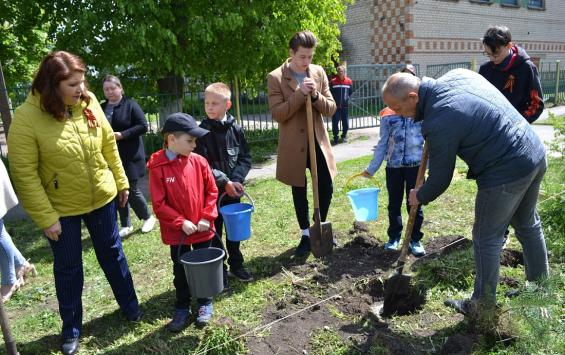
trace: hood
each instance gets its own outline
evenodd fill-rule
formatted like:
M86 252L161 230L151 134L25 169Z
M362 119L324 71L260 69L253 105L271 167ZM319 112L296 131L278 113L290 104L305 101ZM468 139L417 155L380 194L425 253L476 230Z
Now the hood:
M523 48L514 45L511 49L512 53L509 58L504 60L501 64L497 65L492 65L497 69L501 71L508 71L515 67L519 66L524 62L530 59L529 55L526 52Z
M200 127L211 130L218 131L226 131L232 127L235 122L236 121L234 117L228 113L225 121L208 119L208 118L203 119L200 125Z

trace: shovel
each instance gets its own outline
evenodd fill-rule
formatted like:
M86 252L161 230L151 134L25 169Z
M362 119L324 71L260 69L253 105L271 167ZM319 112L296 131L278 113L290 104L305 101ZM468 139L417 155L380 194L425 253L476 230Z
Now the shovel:
M318 183L317 165L315 145L314 126L312 111L312 105L311 96L308 94L306 105L307 120L308 142L310 161L310 168L312 180L312 187L314 199L314 225L310 226L309 230L311 245L311 251L316 258L324 256L330 253L333 247L333 236L332 227L330 222L321 222L319 202Z
M395 313L394 307L398 299L409 297L412 293L410 287L410 282L412 277L408 272L408 265L406 262L408 251L408 247L411 237L418 208L418 205L412 205L410 209L409 217L406 228L399 259L398 259L395 273L389 277L385 284L383 311L383 315L391 315ZM425 142L423 149L421 161L419 168L415 187L418 188L423 185L428 158L428 153L427 142Z

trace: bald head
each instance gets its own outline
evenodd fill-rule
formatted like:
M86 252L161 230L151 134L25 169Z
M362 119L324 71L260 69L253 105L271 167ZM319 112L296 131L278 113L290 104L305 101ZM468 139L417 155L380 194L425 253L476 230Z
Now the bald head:
M421 80L417 77L411 74L407 73L396 73L389 77L385 83L382 90L383 96L388 96L399 100L403 100L408 97L409 93L412 92L418 93L419 88Z
M418 92L421 80L417 77L408 73L396 73L389 77L385 83L382 90L383 95L382 96L386 105L398 114L404 117L416 118L417 107L419 100Z

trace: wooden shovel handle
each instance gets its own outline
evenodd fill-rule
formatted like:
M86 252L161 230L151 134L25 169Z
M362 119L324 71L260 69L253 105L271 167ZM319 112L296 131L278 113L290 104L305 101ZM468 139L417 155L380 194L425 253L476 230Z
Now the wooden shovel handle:
M402 243L401 253L398 262L398 266L403 268L399 271L403 274L403 270L407 256L408 251L408 247L411 237L419 205L411 205L410 208L409 218L407 224L404 237ZM423 148L422 155L415 186L416 189L420 188L423 184L425 176L425 172L427 168L428 156L428 152L427 141L426 141Z
M312 186L314 201L314 217L317 223L321 222L320 221L319 200L317 165L315 144L314 125L312 110L312 101L311 96L312 95L308 94L306 103L307 125L308 141L308 145L310 160L310 168L312 180Z

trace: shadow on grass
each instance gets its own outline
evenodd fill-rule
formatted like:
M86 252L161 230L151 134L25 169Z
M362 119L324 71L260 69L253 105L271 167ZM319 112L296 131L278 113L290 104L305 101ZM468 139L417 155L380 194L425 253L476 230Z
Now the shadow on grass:
M464 355L473 353L473 348L476 346L479 335L469 332L468 323L464 320L460 321L454 325L446 327L431 333L427 332L419 335L406 333L401 331L397 332L390 329L386 323L371 320L372 327L369 331L366 324L357 323L346 325L339 329L349 334L367 335L364 343L357 343L353 342L345 352L348 354L457 354Z
M130 336L137 338L138 328L143 327L143 323L154 323L159 320L170 318L173 311L174 291L168 291L147 300L141 304L143 315L142 321L138 323L128 322L119 309L83 324L82 331L81 348L91 350L95 352L111 347L118 339ZM196 335L185 332L173 335L163 326L152 332L145 335L137 341L123 345L111 351L103 351L107 354L135 354L151 352L158 353L179 353L179 349L193 349L197 347L199 339ZM61 344L61 338L58 330L53 329L58 333L54 335L48 335L34 341L18 343L18 349L21 354L44 354L58 351ZM115 302L112 298L107 302ZM194 328L194 323L189 326Z

